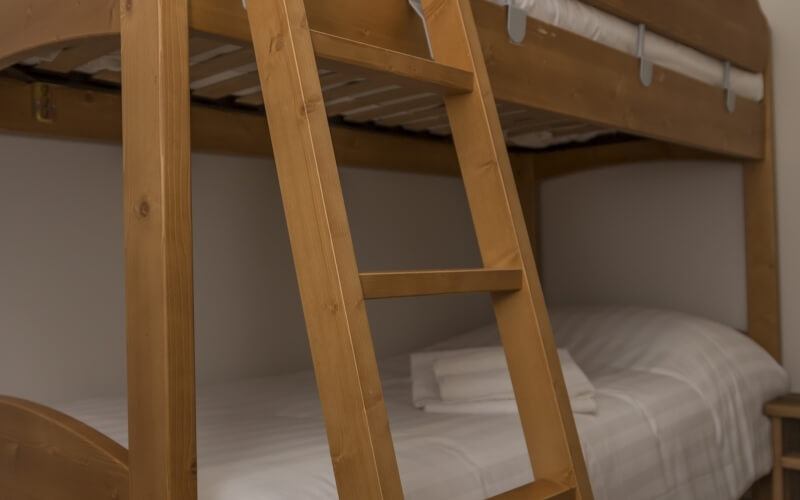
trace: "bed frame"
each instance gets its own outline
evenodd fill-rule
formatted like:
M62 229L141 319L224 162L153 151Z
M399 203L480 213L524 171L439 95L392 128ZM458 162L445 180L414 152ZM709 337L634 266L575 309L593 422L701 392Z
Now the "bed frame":
M73 419L38 404L0 397L0 499L78 499L191 500L197 497L194 380L190 149L276 158L339 494L343 498L402 498L402 493L363 303L368 298L481 291L491 291L507 354L536 481L496 498L590 499L592 495L558 363L532 251L538 240L538 187L549 178L592 168L663 159L729 159L743 162L747 263L748 335L780 360L769 28L756 0L583 1L742 68L766 74L766 97L761 103L739 99L733 112L726 109L726 92L656 65L651 87L640 84L638 59L529 18L524 42L511 44L506 31L507 9L479 0L423 0L425 24L403 0L248 0L247 11L239 0L10 0L0 8L0 132L122 143L124 160L129 451ZM463 176L485 265L483 269L358 274L332 149L341 164ZM504 148L502 131L617 131L639 137L543 151ZM345 111L422 92L431 105L393 119L355 121ZM81 78L71 70L121 47L122 73L107 70ZM190 93L190 82L251 62L259 69ZM188 68L190 56L225 44L240 48ZM19 62L60 49L56 58L29 66ZM754 484L755 498L769 498L769 483Z

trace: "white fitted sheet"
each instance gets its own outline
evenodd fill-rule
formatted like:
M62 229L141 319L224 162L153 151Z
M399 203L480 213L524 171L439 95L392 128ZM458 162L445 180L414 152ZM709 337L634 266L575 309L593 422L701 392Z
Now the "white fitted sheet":
M531 17L589 39L632 55L636 55L638 38L638 26L577 0L510 0L511 4L525 11ZM722 86L724 75L724 62L707 55L687 46L652 32L648 32L645 41L645 56L654 63L711 85ZM763 99L764 91L764 82L763 75L732 67L730 77L730 87L736 94L751 100L759 101ZM494 3L504 5L508 0L488 0Z
M680 314L632 308L575 308L555 311L552 316L558 343L568 349L597 387L598 415L575 415L595 495L598 500L675 499L686 500L737 499L753 480L770 470L771 456L768 421L761 414L761 403L787 390L787 373L745 336L722 325ZM199 493L201 500L243 500L336 498L336 490L312 373L303 373L230 383L199 390L198 403ZM399 356L381 364L385 393L406 499L484 499L532 480L518 415L446 415L425 413L412 407L407 356ZM64 405L61 409L102 431L123 445L128 442L124 399L104 399ZM488 345L497 340L494 326L481 329L436 346L449 348Z

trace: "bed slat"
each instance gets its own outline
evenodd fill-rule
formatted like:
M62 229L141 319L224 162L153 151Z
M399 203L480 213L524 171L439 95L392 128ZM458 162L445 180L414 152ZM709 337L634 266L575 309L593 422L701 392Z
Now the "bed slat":
M94 40L90 40L75 46L62 50L53 61L40 63L37 67L44 70L64 73L72 71L79 67L96 59L114 52L119 49L120 43L119 37L111 37Z

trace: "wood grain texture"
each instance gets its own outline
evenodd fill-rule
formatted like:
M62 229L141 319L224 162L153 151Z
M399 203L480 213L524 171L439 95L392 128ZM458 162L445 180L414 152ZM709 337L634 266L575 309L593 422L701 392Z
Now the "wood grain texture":
M102 40L109 36L118 36L120 31L119 0L94 0L75 2L42 0L5 1L0 8L0 70L1 70L32 55L46 53L55 49L71 46L77 42L88 43L94 38Z
M573 500L577 497L575 488L559 484L545 479L535 481L514 489L492 497L488 500Z
M192 230L190 154L188 9L187 0L121 1L123 169L124 203L130 488L131 500L192 500L197 499Z
M0 498L7 500L128 500L128 453L122 446L90 427L66 415L41 405L15 398L0 396Z
M745 224L746 262L748 319L748 335L780 362L781 358L780 304L779 287L777 224L775 184L775 161L772 72L769 68L766 73L764 105L767 111L764 117L764 133L762 137L764 156L761 160L745 163L743 169Z
M492 294L495 312L507 358L527 446L535 477L577 488L578 498L591 499L592 493L560 366L534 259L502 132L494 98L469 0L425 0L423 4L431 41L437 61L471 71L475 76L472 94L444 97L484 266L492 268L521 268L523 272L522 288L517 292Z
M728 60L741 67L754 72L765 72L769 55L769 28L757 0L706 0L699 2L692 0L673 0L666 2L659 0L581 0L635 24L645 23L648 29L722 60Z
M19 134L106 143L120 143L122 134L121 119L121 100L119 94L54 86L51 91L57 104L56 119L50 123L37 122L32 111L32 84L0 77L0 133ZM455 150L452 142L370 130L333 126L331 130L336 155L343 165L367 168L382 168L426 174L455 176L459 173ZM268 137L267 121L264 116L193 105L191 112L192 147L198 151L260 157L272 157L272 147Z
M320 63L328 69L346 72L354 70L366 76L384 76L391 75L391 81L408 88L426 92L432 92L444 95L464 93L472 90L472 75L467 71L434 62L429 59L408 54L318 31L312 31L311 36L315 53L324 60Z
M522 273L517 269L458 269L442 271L413 271L379 272L359 273L364 296L367 299L465 293L510 291L517 290L521 287Z
M367 499L400 499L403 495L370 332L342 193L303 0L248 0L248 12L267 113L298 282L337 486L340 498Z
M761 158L763 154L764 105L738 98L736 110L732 115L725 110L723 90L660 67L654 67L653 84L645 89L639 81L638 59L534 19L528 19L528 36L522 45L509 44L505 27L506 14L503 8L482 0L475 0L472 5L480 22L480 37L493 87L499 100L561 114L613 129L684 145L746 158Z

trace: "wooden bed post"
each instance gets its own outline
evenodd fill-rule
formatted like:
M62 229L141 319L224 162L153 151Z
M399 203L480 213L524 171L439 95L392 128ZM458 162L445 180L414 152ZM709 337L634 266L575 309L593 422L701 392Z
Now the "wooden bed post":
M541 218L540 203L540 184L535 167L535 153L517 153L510 155L511 163L528 234L530 238L533 252L541 275L540 230Z
M745 163L743 169L746 249L748 320L748 335L780 362L781 358L781 341L780 320L776 208L775 185L775 165L772 72L770 63L765 74L765 95L764 99L765 113L765 142L763 159Z
M197 498L192 249L188 57L188 0L121 0L123 160L128 386L130 494L131 500L192 500Z

